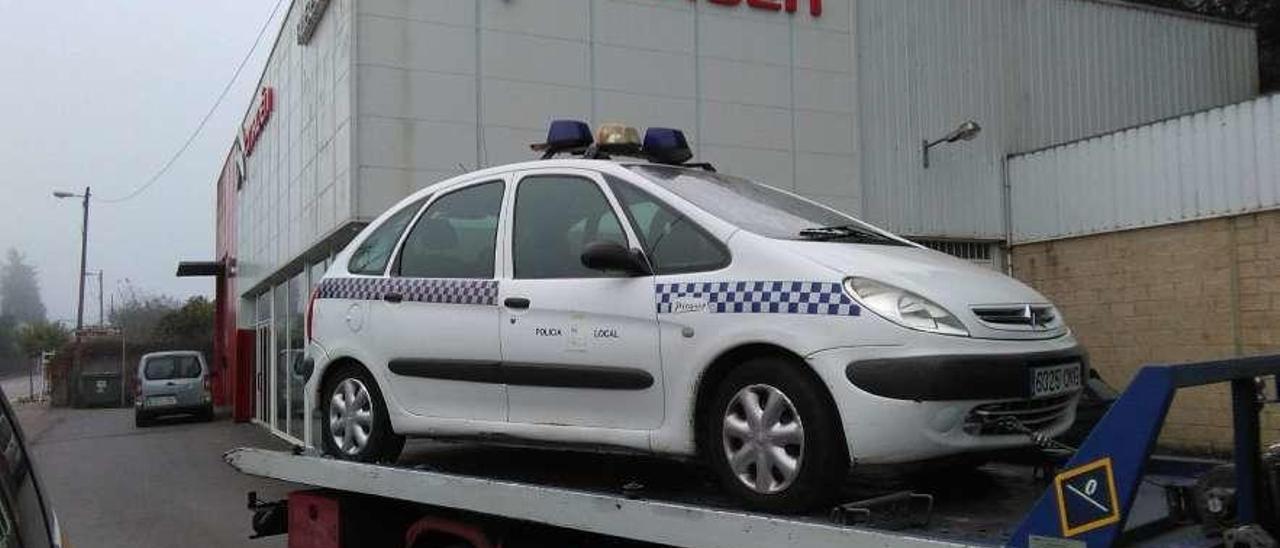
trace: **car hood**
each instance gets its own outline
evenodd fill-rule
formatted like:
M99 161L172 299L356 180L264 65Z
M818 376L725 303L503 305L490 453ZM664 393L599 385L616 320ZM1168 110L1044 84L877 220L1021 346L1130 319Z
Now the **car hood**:
M965 323L975 337L1011 339L1044 338L1058 336L1066 332L1064 327L1032 332L1022 332L992 328L980 321L973 312L974 307L1006 305L1049 304L1049 300L1032 288L1000 272L932 250L917 247L825 242L798 242L790 242L793 251L844 276L865 277L919 294L943 306Z

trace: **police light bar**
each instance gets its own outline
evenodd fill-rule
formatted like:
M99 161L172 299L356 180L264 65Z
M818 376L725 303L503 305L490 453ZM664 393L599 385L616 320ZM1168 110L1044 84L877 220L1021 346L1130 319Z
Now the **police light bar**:
M550 158L559 153L576 151L581 152L594 143L590 128L586 123L575 120L554 120L549 127L546 142L533 144L529 147L535 151L544 151L544 159Z
M676 129L653 127L646 131L642 147L643 154L655 162L664 164L679 165L688 161L693 155L686 138L682 131Z
M641 145L639 134L636 128L622 124L614 123L605 123L600 126L596 135L596 152L607 154L634 155L640 153Z

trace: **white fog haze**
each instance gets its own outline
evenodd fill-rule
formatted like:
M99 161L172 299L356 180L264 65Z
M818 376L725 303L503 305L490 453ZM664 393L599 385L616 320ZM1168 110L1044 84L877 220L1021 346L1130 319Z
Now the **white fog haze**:
M0 251L16 246L39 270L42 295L50 320L75 320L75 284L79 257L81 206L79 199L55 199L54 189L80 193L90 185L95 198L123 198L154 175L182 145L213 104L251 46L275 4L274 0L239 0L208 2L71 0L63 2L0 0L0 103L6 111L0 148ZM126 280L139 290L183 299L196 294L213 295L211 278L178 279L174 274L178 260L213 260L216 178L249 100L284 9L280 11L223 102L191 146L166 175L137 197L120 203L91 203L87 270L105 270L104 288L107 298ZM87 288L85 323L97 322L96 281Z

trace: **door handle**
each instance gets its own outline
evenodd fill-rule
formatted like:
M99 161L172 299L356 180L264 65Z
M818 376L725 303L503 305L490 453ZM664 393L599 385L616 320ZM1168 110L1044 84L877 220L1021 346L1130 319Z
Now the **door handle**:
M529 298L517 297L507 297L503 302L506 307L514 309L528 309L531 304Z
M396 292L388 292L383 295L383 300L389 303L397 304L403 301L403 294Z

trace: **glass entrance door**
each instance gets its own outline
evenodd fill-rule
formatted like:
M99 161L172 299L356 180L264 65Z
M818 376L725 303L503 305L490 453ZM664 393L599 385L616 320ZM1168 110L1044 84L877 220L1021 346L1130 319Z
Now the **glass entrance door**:
M255 397L255 418L265 423L270 423L270 394L268 373L271 366L272 348L272 331L270 321L258 323L255 330L255 371L254 375Z

